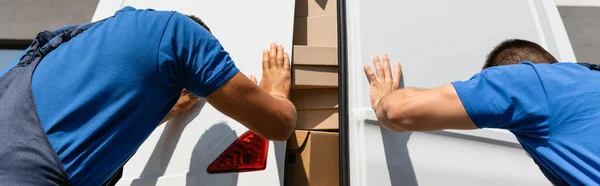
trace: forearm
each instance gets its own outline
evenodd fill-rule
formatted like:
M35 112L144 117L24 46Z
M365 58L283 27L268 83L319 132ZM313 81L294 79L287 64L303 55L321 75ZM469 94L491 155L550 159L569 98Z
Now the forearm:
M247 127L267 139L279 141L285 141L291 134L295 128L297 115L295 107L287 98L262 93L258 94L252 94L248 100L251 101L243 105L242 107L247 106L245 114L239 116L240 121L246 121Z
M406 126L412 125L414 121L410 116L414 116L415 114L409 112L413 112L415 110L410 108L411 106L415 106L414 103L417 102L418 97L418 93L423 91L421 89L413 88L406 88L397 90L390 94L382 98L375 109L378 120L383 127L389 130L398 132L410 130Z
M296 126L297 116L297 112L295 107L291 101L289 101L289 99L284 97L274 96L274 97L279 103L277 105L279 113L279 118L282 118L283 123L287 123L283 129L282 130L283 133L287 133L287 134L283 136L290 136L291 134L294 130ZM288 140L286 139L288 138L284 139L282 140Z
M242 75L236 75L228 83L207 97L207 101L215 108L226 115L241 123L250 129L265 138L270 140L285 141L294 130L296 122L296 111L294 105L288 100L282 97L273 96L254 85L250 83L249 80ZM248 81L247 83L241 83L238 81Z

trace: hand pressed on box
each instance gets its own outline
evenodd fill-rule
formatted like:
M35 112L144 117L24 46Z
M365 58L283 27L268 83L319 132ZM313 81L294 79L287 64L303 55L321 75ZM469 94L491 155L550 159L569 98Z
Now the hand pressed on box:
M262 65L263 72L261 81L258 86L268 93L273 96L289 99L289 94L290 92L291 82L290 59L288 54L284 52L283 45L277 45L274 43L272 43L269 50L263 50ZM256 82L256 77L251 77L252 80Z

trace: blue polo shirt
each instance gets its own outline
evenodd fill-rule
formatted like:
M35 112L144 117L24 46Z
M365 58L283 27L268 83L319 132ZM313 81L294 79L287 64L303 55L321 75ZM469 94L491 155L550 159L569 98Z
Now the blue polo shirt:
M137 10L131 7L126 7L116 12L115 16L95 25L50 53L41 62L33 75L32 84L33 94L39 117L53 147L63 164L71 185L100 185L116 172L133 154L175 104L183 87L202 97L208 96L235 75L238 71L232 60L216 38L198 24L184 15L171 11Z
M541 167L542 171L551 180L555 177L559 177L571 185L598 185L600 181L600 141L598 137L600 133L600 72L590 70L586 67L572 63L544 64L533 64L527 61L521 64L489 68L473 76L470 80L452 82L468 114L478 128L495 128L506 129L512 132L523 147Z

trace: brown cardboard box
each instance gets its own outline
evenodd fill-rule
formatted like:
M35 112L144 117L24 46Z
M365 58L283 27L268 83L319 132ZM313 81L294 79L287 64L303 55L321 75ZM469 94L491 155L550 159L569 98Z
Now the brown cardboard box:
M315 16L309 17L299 18L295 18L294 23L294 34L293 41L294 45L322 46L333 47L337 47L337 14L330 14L328 15Z
M339 152L338 139L339 134L336 132L330 132L310 131L296 130L292 136L287 140L287 155L285 181L287 186L334 186L339 185Z
M320 15L333 14L337 13L337 4L336 0L296 0L295 9L295 17L301 17L316 16Z
M330 108L328 109L297 109L297 120L296 129L309 130L339 130L339 121L338 108Z
M315 66L297 65L293 65L293 81L292 85L294 89L319 88L333 88L337 87L338 83L338 67L332 66Z
M295 45L293 48L293 61L292 59L293 64L302 65L317 65L334 66L338 66L338 58L337 47L317 47L313 46Z
M293 103L297 109L317 109L334 108L338 108L338 89L334 88L330 88L326 89L316 89L296 90L292 91L290 98Z

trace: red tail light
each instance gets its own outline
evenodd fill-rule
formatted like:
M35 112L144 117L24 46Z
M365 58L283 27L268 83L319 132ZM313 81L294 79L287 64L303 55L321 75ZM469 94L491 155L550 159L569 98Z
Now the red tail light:
M254 132L248 131L242 135L232 144L214 161L210 165L207 170L208 173L218 173L241 172L264 170L266 167L267 158L269 142Z

